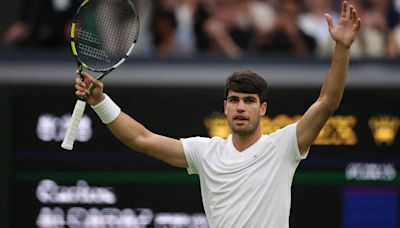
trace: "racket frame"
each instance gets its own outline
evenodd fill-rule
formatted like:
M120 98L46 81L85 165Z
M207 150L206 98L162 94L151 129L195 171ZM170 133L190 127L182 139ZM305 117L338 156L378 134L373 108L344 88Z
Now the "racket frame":
M76 47L75 37L76 23L77 17L84 6L88 4L91 0L84 0L81 4L77 10L72 22L71 27L71 39L70 43L73 55L75 59L80 75L84 68L93 72L102 73L95 79L101 80L112 71L124 63L127 59L131 53L135 46L138 38L139 32L140 27L137 28L137 34L135 38L130 47L125 55L121 60L111 67L107 69L98 70L91 67L84 63L79 57ZM83 115L86 105L86 100L89 95L93 89L93 84L89 84L88 91L84 96L79 97L75 105L68 128L63 141L61 145L62 148L68 150L72 150L78 129L80 121ZM131 5L131 9L135 12L136 19L139 27L140 25L139 17L133 3L129 0L125 0ZM83 76L81 76L81 80L83 80Z

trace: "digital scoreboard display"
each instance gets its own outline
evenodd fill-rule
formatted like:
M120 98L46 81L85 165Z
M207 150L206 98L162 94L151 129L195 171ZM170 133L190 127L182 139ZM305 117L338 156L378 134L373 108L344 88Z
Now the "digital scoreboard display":
M87 108L84 117L81 122L73 151L61 150L60 145L66 130L75 99L71 88L30 87L17 89L12 96L12 156L13 160L12 222L13 227L208 227L202 206L197 176L189 176L184 169L173 168L161 162L132 151L115 139L91 109ZM400 137L398 131L400 123L400 89L347 88L340 109L329 120L315 142L307 159L301 162L294 179L290 222L292 227L366 227L398 227L400 210L399 170L400 166ZM153 132L176 138L196 136L215 136L226 137L230 132L223 113L223 90L219 88L160 88L110 87L106 91L122 109ZM296 121L318 97L319 89L309 88L271 88L268 95L268 114L262 118L262 132L267 134Z

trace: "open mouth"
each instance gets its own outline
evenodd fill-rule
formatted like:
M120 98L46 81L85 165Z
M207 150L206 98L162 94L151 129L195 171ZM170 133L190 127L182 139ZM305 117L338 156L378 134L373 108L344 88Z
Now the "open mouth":
M241 115L237 115L233 117L233 120L236 122L240 122L238 123L248 121L248 118L245 116Z

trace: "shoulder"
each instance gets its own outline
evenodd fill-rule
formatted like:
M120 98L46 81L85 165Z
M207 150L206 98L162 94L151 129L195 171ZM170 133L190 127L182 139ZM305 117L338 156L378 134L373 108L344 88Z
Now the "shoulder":
M286 126L277 130L269 135L270 137L274 138L279 137L285 135L292 135L292 134L296 135L297 122L295 123L293 123Z
M297 141L297 132L296 134L297 123L292 123L294 124L290 124L284 127L279 129L272 133L267 136L268 137L268 141L278 146L281 146L289 143L293 141Z
M211 137L194 136L195 137L180 138L181 141L194 142L204 143L215 142L222 142L227 140L217 136L210 138Z
M193 146L198 147L209 147L211 146L225 144L227 140L220 137L211 137L213 138L197 136L196 137L182 138L180 139L184 147L189 147Z
M297 140L297 121L296 123L290 124L278 130L270 135L270 139L276 147L280 149L282 151L286 151L285 155L286 154L288 154L294 161L298 162L306 157L300 153Z
M216 156L217 153L226 147L226 140L219 137L207 138L209 137L192 137L188 138L184 138L180 139L182 143L185 156L189 166L189 173L198 173L198 170L205 156L208 160L212 156L206 156L210 154Z

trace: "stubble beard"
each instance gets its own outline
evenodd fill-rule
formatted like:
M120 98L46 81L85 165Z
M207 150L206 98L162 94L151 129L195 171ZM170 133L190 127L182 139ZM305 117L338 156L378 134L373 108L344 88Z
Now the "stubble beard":
M239 136L246 136L251 135L256 131L259 129L259 119L258 119L253 122L248 124L249 125L242 126L238 126L233 123L233 121L229 121L229 123L232 133Z

